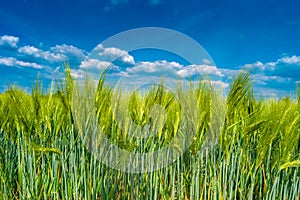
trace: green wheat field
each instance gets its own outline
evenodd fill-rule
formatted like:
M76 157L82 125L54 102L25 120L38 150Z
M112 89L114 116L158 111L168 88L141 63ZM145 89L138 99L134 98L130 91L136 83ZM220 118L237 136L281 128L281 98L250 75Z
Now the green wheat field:
M73 92L77 82L70 76L70 68L66 68L64 81L59 84L54 84L46 94L38 80L30 95L14 85L0 95L0 199L150 199L176 199L180 200L195 199L212 199L216 200L229 199L278 199L295 200L300 198L300 92L297 88L298 97L270 98L254 98L251 76L248 72L241 73L232 80L226 98L220 98L220 106L224 104L225 116L217 137L213 138L214 144L205 154L201 149L212 122L212 94L218 95L218 91L213 91L207 83L201 82L185 92L196 96L200 112L191 144L176 161L165 167L144 173L133 173L120 171L105 165L90 152L82 136L83 132L76 124L78 116L73 111ZM173 138L180 134L184 137L185 133L179 129L180 119L180 106L173 94L161 87L154 87L146 93L141 94L136 92L128 98L130 115L133 121L141 126L151 123L157 123L158 133L152 136L140 139L128 133L133 130L118 128L114 118L115 106L112 100L114 90L106 83L105 74L103 74L94 90L95 111L100 129L112 143L129 152L147 153L169 145ZM157 120L153 122L149 116L151 105L160 104L166 111L166 118L163 125ZM89 118L85 118L85 125L89 125ZM92 90L93 85L85 85ZM178 147L178 152L184 151Z

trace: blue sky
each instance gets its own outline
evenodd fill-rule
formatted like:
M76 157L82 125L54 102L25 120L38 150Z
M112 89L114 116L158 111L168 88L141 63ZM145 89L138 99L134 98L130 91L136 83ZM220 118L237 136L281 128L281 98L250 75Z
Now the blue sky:
M103 49L106 54L120 52L130 68L130 72L142 71L146 69L175 71L182 74L188 74L192 72L209 72L221 77L225 85L230 81L233 75L241 69L247 68L252 71L256 95L276 96L289 95L295 92L296 81L300 81L300 16L299 12L300 2L295 0L279 1L250 1L240 0L230 1L212 0L186 1L154 0L66 0L62 1L54 0L50 1L34 0L2 0L0 11L0 91L4 90L11 83L16 83L29 91L38 73L46 88L54 78L61 76L63 62L68 61L74 69L72 72L75 77L80 78L82 70L94 63L83 63L90 52L100 43L111 36L126 30L142 27L161 27L175 30L187 35L195 40L204 47L214 61L214 65L204 67L195 62L188 65L177 60L172 61L172 56L165 54L150 57L148 52L132 54L121 49ZM124 74L127 69L122 69Z

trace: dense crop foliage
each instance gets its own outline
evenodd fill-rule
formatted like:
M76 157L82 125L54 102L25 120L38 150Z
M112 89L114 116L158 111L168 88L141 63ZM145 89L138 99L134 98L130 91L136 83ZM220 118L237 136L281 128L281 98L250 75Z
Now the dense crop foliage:
M57 88L53 86L47 95L43 93L38 82L29 95L16 87L12 87L0 96L0 199L7 199L299 199L300 191L300 102L289 98L256 100L253 96L249 73L241 73L232 81L227 98L222 100L226 110L222 129L211 151L198 153L212 123L211 114L212 89L203 82L186 92L195 94L201 111L192 143L182 157L167 167L147 173L126 173L109 168L92 155L82 139L80 131L75 122L78 116L72 110L72 94L75 84L67 68L64 84ZM111 142L128 151L135 152L147 152L166 146L178 134L184 134L177 129L180 123L180 106L172 93L159 86L153 88L146 93L141 94L137 92L132 95L117 96L110 87L105 85L105 76L101 76L97 88L93 89L93 85L86 84L86 90L95 92L96 115L101 130L107 135ZM131 134L129 128L119 129L114 118L118 106L122 107L122 102L129 102L129 112L133 121L141 127L148 124L156 124L158 134L139 140ZM161 105L166 111L166 115L161 115L152 109L155 104ZM122 98L119 104L113 104L113 95ZM162 118L153 119L150 115L157 115Z

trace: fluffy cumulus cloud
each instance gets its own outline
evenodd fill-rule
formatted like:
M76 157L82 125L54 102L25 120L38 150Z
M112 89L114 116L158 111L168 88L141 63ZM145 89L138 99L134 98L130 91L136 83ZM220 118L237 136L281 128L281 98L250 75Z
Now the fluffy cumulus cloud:
M263 63L264 62L258 61L257 62L250 64L246 64L243 66L242 67L253 70L258 70L262 71L269 70L277 70L283 65L298 66L296 65L300 66L300 56L292 55L294 56L287 56L280 58L275 61Z
M108 68L113 69L118 69L120 68L114 65L109 62L105 61L102 61L98 59L87 59L83 61L82 60L80 67L80 69L86 69L87 71L92 70L104 71L104 70Z
M14 66L15 61L16 59L11 57L7 58L0 57L0 65L10 66Z
M64 45L57 45L53 47L50 48L51 52L55 53L57 55L62 55L69 59L70 60L72 60L78 62L83 60L86 59L87 52L74 46L70 45L62 44Z
M206 65L207 64L199 65L191 65L185 66L176 62L170 62L163 60L162 61L146 62L142 62L136 63L136 65L132 67L126 68L126 71L120 74L122 76L137 76L135 75L144 76L156 75L159 76L175 76L184 78L191 77L195 75L204 75L202 76L209 75L218 76L220 77L224 75L218 70L216 66Z
M224 88L222 89L228 88L229 84L229 83L224 82L220 80L212 81L214 80L203 80L200 82L209 83L211 85L216 87L217 88ZM197 82L196 83L197 85Z
M254 87L254 91L266 96L283 95L289 95L292 90L295 90L296 83L300 83L300 56L285 56L272 61L266 62L259 61L234 68L219 68L209 61L204 59L201 64L196 64L184 65L178 62L173 62L164 60L148 61L139 61L126 51L115 47L105 47L102 45L98 45L91 54L75 46L64 44L51 47L47 49L37 47L29 45L19 47L19 37L5 35L0 37L0 47L8 49L14 49L14 51L4 51L7 53L0 56L0 66L9 67L13 67L18 70L26 69L32 72L32 69L40 72L45 75L44 78L51 79L54 74L59 74L60 66L66 61L70 63L72 68L71 73L75 79L80 79L84 78L86 72L96 73L96 78L102 70L109 68L109 72L108 77L114 79L123 78L128 80L128 84L131 82L144 82L145 80L160 81L163 76L171 83L179 78L187 78L201 75L215 78L211 80L212 85L217 85L223 87L228 87L228 83L241 71L251 71Z
M86 73L88 73L97 78L100 72L104 71L105 69L109 69L107 76L108 79L118 80L121 79L126 82L126 85L134 85L143 82L159 82L162 78L166 81L175 85L179 79L184 78L195 77L201 75L204 77L213 77L219 79L225 75L216 67L206 60L203 61L203 64L197 65L184 65L174 61L173 62L164 60L151 61L143 61L135 62L135 58L126 51L124 50L113 47L103 47L103 45L99 45L91 53L89 57L83 61L81 63L77 69L72 69L71 72L72 76L76 79L80 79L84 78ZM229 85L221 81L212 81L211 83L217 86L226 87Z
M233 77L236 77L239 73L244 72L245 72L245 70L241 68L242 69L234 69L222 68L218 68L219 71L224 75L223 78L229 80L229 81L233 79Z
M86 76L86 72L84 70L78 69L72 69L70 70L71 76L75 79L82 79Z
M224 76L219 69L215 66L204 64L202 65L189 65L185 67L184 67L177 72L180 76L184 77L188 77L196 75L212 75L220 77Z
M13 36L4 35L0 37L0 46L1 46L5 48L17 48L18 46L19 38L14 36Z
M290 82L294 79L290 78L287 78L279 76L268 75L260 73L258 74L253 74L252 76L255 82L262 85L267 85L267 83L271 83L274 82L279 83L277 84Z
M181 67L183 66L176 62L168 62L164 60L163 61L147 62L142 62L138 63L134 66L126 69L126 73L129 75L137 75L156 74L176 74L176 70L183 68Z
M246 64L245 63L244 68L254 70L258 70L256 69L260 70L264 70L267 66L267 64L263 64L261 61L257 61L257 62L250 64Z
M108 47L106 48L101 44L97 46L94 51L98 54L97 57L97 59L104 61L110 62L114 62L118 61L123 63L121 64L127 64L131 65L135 64L134 58L126 51L113 47Z
M289 57L284 57L278 60L277 63L281 62L284 63L289 64L293 64L300 65L300 56L294 56L296 55Z
M251 64L247 64L241 67L249 70L255 74L265 74L266 76L275 77L279 77L286 78L286 80L295 79L300 79L300 56L294 56L296 55L288 57L288 56L281 58L280 58L275 61L263 63L264 62L258 61L256 62Z
M2 65L10 67L22 67L38 69L44 69L45 67L36 63L26 62L19 60L15 59L17 58L7 57L0 57L0 65Z
M276 96L289 95L295 91L296 82L300 80L300 56L292 55L294 56L286 56L270 62L266 62L258 61L254 63L250 64L246 64L239 68L248 70L252 73L252 77L256 93L260 93L260 95L267 96Z
M59 53L57 53L57 54L50 51L45 51L41 49L37 48L33 46L25 46L18 49L18 52L25 55L32 56L35 58L39 58L47 61L52 63L57 62L62 62L67 60L67 56L63 54Z
M80 57L85 58L80 61L79 67L78 69L74 69L72 72L73 77L79 79L84 77L84 73L86 72L90 73L97 73L102 72L107 69L111 70L114 74L121 73L120 70L119 66L116 65L115 62L118 64L127 66L130 65L134 65L135 63L133 56L129 55L128 51L121 50L117 48L105 48L101 45L99 45L94 49L93 53L96 54L95 58L91 58L87 57L84 53L82 53L76 57Z
M56 77L53 75L61 73L60 70L64 62L69 62L71 67L78 67L82 61L87 58L87 52L74 46L65 44L53 46L48 49L40 48L30 45L18 46L19 38L14 36L4 35L0 37L0 47L6 49L13 49L14 51L0 53L0 67L14 67L14 70L19 70L25 72L30 72L34 73L38 72L45 77L40 78L52 79Z
M51 47L47 50L28 45L18 48L18 52L21 58L22 59L27 61L30 60L34 60L34 62L45 65L53 66L57 67L57 65L61 65L65 62L67 62L73 67L79 66L81 62L87 58L87 52L74 46L70 45L63 44L61 45L57 45L53 47Z

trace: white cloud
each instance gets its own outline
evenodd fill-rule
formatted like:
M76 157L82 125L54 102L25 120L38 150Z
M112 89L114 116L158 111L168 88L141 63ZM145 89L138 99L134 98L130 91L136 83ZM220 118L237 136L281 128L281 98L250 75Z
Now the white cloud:
M152 62L145 61L136 63L133 56L132 56L126 51L113 47L108 47L106 48L101 44L95 48L93 53L95 54L97 59L91 59L81 62L80 68L101 69L99 70L109 67L111 68L110 63L116 60L122 62L119 64L128 64L133 66L127 67L125 71L112 74L115 76L119 75L124 77L126 76L130 76L156 74L162 76L168 75L174 76L187 77L197 75L212 75L221 77L224 76L221 72L216 66L211 65L211 61L204 59L202 65L192 65L184 66L176 62L169 62L165 60L161 60Z
M27 54L30 55L37 55L42 54L43 51L32 46L23 46L25 47L21 47L18 51L21 53Z
M45 67L36 63L30 62L26 62L15 59L17 58L7 57L9 58L5 57L0 57L0 65L3 65L11 67L24 67L37 69L41 69L45 68Z
M296 55L289 57L284 57L278 60L278 62L282 62L288 64L295 64L300 65L300 56L294 56Z
M250 69L251 74L254 85L254 90L256 94L271 96L275 94L278 96L286 95L290 95L295 89L296 81L300 80L300 56L294 56L286 56L278 59L274 61L264 63L260 61L251 64L247 64L241 67L242 68Z
M169 62L165 60L161 60L163 61L145 62L141 62L137 63L132 67L127 67L125 72L121 72L117 75L124 77L137 76L145 76L156 75L160 77L162 76L166 76L181 77L185 78L190 77L196 75L204 75L202 76L211 75L220 77L225 76L218 69L216 66L212 66L204 64L202 65L191 65L185 66L180 64L176 62Z
M201 64L191 64L186 66L176 62L171 62L164 60L136 62L134 57L124 50L113 47L106 47L99 45L95 50L92 59L87 57L88 53L86 51L71 45L62 44L54 46L48 49L43 49L28 45L26 46L18 47L19 38L5 35L0 37L0 46L18 49L14 57L0 57L0 65L11 67L42 69L41 72L46 72L52 75L52 73L58 73L59 69L58 65L65 61L70 61L71 67L77 67L77 69L71 69L71 75L76 79L81 79L85 77L86 72L98 73L108 68L113 70L107 75L114 80L121 76L130 83L142 83L146 81L160 81L162 77L170 83L174 85L178 76L184 78L198 75L218 77L222 77L225 82L221 81L209 81L213 85L220 86L224 88L228 88L228 81L240 72L248 69L252 75L252 79L254 83L255 91L267 91L273 94L277 92L281 95L288 90L292 90L296 82L300 80L300 56L287 56L267 62L257 61L253 63L243 65L238 68L219 68L212 63L209 59L203 59ZM129 1L115 1L111 4L117 4L123 2L124 4ZM153 2L162 2L157 0Z
M80 69L89 69L102 71L108 68L109 67L111 69L119 69L118 67L110 63L110 62L98 60L99 59L87 59L83 61L82 60L80 67Z
M62 63L67 61L73 66L79 66L82 61L87 58L87 52L74 46L70 45L62 44L64 45L57 45L53 47L52 47L48 50L44 50L36 47L27 45L19 48L18 51L20 53L24 56L34 57L36 62L40 63L44 63L45 61L50 63L50 65L54 63L58 63L62 64Z
M38 69L43 69L44 67L43 66L36 63L31 63L29 62L19 61L17 59L16 63L18 66L25 67L33 68Z
M19 38L14 36L3 35L2 37L1 35L0 42L0 46L2 46L11 48L15 48L19 47L17 45L19 41Z
M241 67L244 68L249 69L262 71L271 70L276 70L281 66L279 66L280 64L295 65L300 65L300 56L296 56L295 55L288 57L288 56L275 60L277 61L268 62L264 63L260 61L256 61L255 63L250 64L246 64L243 66Z
M114 65L109 62L103 61L101 61L97 59L87 59L83 61L82 61L79 67L79 69L71 69L71 73L72 77L76 79L80 79L84 78L87 74L90 76L94 76L96 77L100 75L98 74L109 68L110 69L116 70L119 71L119 67Z
M0 57L0 65L10 66L14 66L15 61L16 59L11 57L7 58Z
M204 80L200 82L202 82L207 83L213 86L215 86L219 88L219 87L223 89L228 88L229 86L229 84L224 82L220 80L215 81L211 80ZM194 83L197 84L198 84L198 82Z
M287 78L278 76L262 74L263 73L258 73L260 74L252 74L253 81L258 84L261 85L266 85L270 83L276 83L278 84L283 83L287 83L292 81L292 78Z
M183 77L189 77L195 75L204 75L202 76L209 75L213 75L221 77L224 76L218 69L216 66L213 66L204 64L202 65L189 65L183 68L177 72L177 74Z
M261 71L268 70L274 70L274 69L278 64L279 63L281 62L280 59L274 62L270 62L264 63L260 61L256 61L255 63L249 64L245 64L245 65L241 67L244 68L252 70L257 70Z
M85 77L86 76L86 72L82 70L78 69L80 70L72 69L71 68L70 74L71 72L71 76L75 79L81 79Z
M266 68L266 64L265 66L261 61L257 61L257 62L250 64L246 64L243 66L247 69L255 69L264 70Z
M97 51L99 57L97 58L100 60L111 62L112 62L118 59L119 60L126 64L131 64L131 65L135 64L135 62L133 56L129 55L130 54L126 51L113 47L104 48L102 44L99 44L95 49L95 51Z
M67 56L60 53L56 54L52 52L48 51L44 51L35 47L31 46L25 46L18 49L18 52L23 54L32 56L36 58L40 58L52 63L55 62L62 62L67 60Z
M163 61L147 62L141 62L137 63L134 67L130 67L126 69L126 71L128 74L153 73L163 73L176 74L176 71L182 68L183 68L183 66L176 62L168 62L164 60Z
M230 69L222 68L218 68L219 71L223 74L224 74L224 78L231 79L236 76L240 73L246 71L242 69Z
M269 62L266 64L272 68L274 68L278 63L278 61L274 62Z
M288 57L288 56L281 58L280 58L275 61L268 62L264 63L260 61L250 64L246 64L240 68L244 68L249 69L252 74L253 79L256 84L262 85L266 85L271 83L275 83L279 84L288 83L292 82L293 80L295 81L300 78L300 66L299 68L300 62L300 56L294 56L296 55Z
M201 61L205 64L210 65L212 64L212 61L206 58L205 58Z
M73 57L79 60L82 60L86 58L86 53L87 52L74 46L70 45L62 44L64 45L57 45L54 47L52 47L50 48L51 52L58 54L67 56L68 57Z

